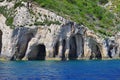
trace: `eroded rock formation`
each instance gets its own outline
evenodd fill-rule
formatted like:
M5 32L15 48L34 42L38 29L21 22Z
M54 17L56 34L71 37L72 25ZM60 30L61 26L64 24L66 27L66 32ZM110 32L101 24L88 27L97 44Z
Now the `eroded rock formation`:
M26 28L22 27L24 28L18 28L14 29L13 33L12 34L11 39L12 47L11 45L12 49L12 53L11 51L12 54L13 52L11 60L16 60L16 59L20 60L25 56L26 50L28 46L28 44L32 37L34 37L34 31L33 33L32 29Z
M115 58L115 54L116 54L118 58L119 55L118 50L118 43L113 42L113 40L111 39L104 44L104 39L99 38L99 37L85 27L81 25L81 26L76 24L72 22L69 22L64 25L60 26L53 25L49 26L52 28L42 28L40 27L32 29L23 27L15 29L13 32L12 38L12 42L10 42L15 44L12 44L12 51L13 55L11 58L11 60L20 60L24 59L29 60L44 60L48 58L59 58L62 60L67 60L86 59L101 59L106 57L111 58ZM105 44L107 48L107 49L104 48ZM116 38L117 39L118 39L117 35ZM105 51L106 50L108 51ZM106 52L108 53L105 53Z

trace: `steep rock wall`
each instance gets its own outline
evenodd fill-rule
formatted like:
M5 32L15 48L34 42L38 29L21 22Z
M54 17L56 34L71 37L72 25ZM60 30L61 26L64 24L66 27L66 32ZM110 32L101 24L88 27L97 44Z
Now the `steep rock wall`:
M95 33L91 31L82 25L77 25L77 24L73 22L69 22L60 26L61 25L52 25L42 28L44 27L34 27L30 28L26 27L20 27L13 29L15 30L9 29L10 28L5 25L5 17L2 15L0 16L1 22L2 27L1 25L0 37L1 55L3 55L7 57L11 60L20 60L24 59L29 60L44 60L50 58L58 58L62 60L66 60L83 59L93 59L112 58L119 58L119 53L120 55L119 48L119 33L115 36L115 40L109 39L105 40L101 38L94 34Z
M5 24L6 18L2 15L0 13L0 51L2 55L7 55L8 57L11 55L7 54L11 52L11 46L10 48L11 43L11 39L12 31L14 30L10 29L10 27Z

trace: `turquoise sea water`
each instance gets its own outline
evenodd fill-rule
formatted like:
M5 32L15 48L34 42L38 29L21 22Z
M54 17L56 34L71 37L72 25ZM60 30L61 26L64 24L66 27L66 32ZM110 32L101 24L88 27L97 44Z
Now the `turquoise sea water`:
M120 80L120 60L100 60L86 61L82 60L84 61L16 61L0 62L0 80Z

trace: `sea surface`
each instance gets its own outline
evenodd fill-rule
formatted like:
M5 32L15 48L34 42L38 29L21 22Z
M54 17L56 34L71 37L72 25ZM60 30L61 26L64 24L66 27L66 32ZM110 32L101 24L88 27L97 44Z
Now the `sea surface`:
M87 61L83 60L77 61L78 60L74 61L10 61L0 62L0 80L120 80L120 60L93 60Z

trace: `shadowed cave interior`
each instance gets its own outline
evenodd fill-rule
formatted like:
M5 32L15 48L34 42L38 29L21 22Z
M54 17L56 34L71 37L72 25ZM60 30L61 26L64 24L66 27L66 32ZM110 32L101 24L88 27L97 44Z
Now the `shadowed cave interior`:
M102 56L100 50L100 46L99 48L98 43L95 43L97 42L92 39L89 40L89 45L91 49L91 54L90 59L96 58L97 59L102 59Z
M44 44L40 44L36 46L35 46L31 51L28 56L28 60L45 60L46 52L46 48Z
M66 47L66 43L65 38L62 43L63 48L62 51L62 60L66 60L65 57L65 53Z
M58 55L59 45L59 41L57 41L54 47L53 56L54 57L56 57Z
M75 37L71 37L70 40L69 46L70 46L69 56L69 60L76 60L77 58L77 49Z
M28 34L20 35L18 36L20 37L19 40L15 46L14 44L15 48L15 53L12 57L11 60L22 60L22 59L25 55L28 45L29 42L33 36L33 33L26 33ZM24 42L23 43L23 41L24 41Z

